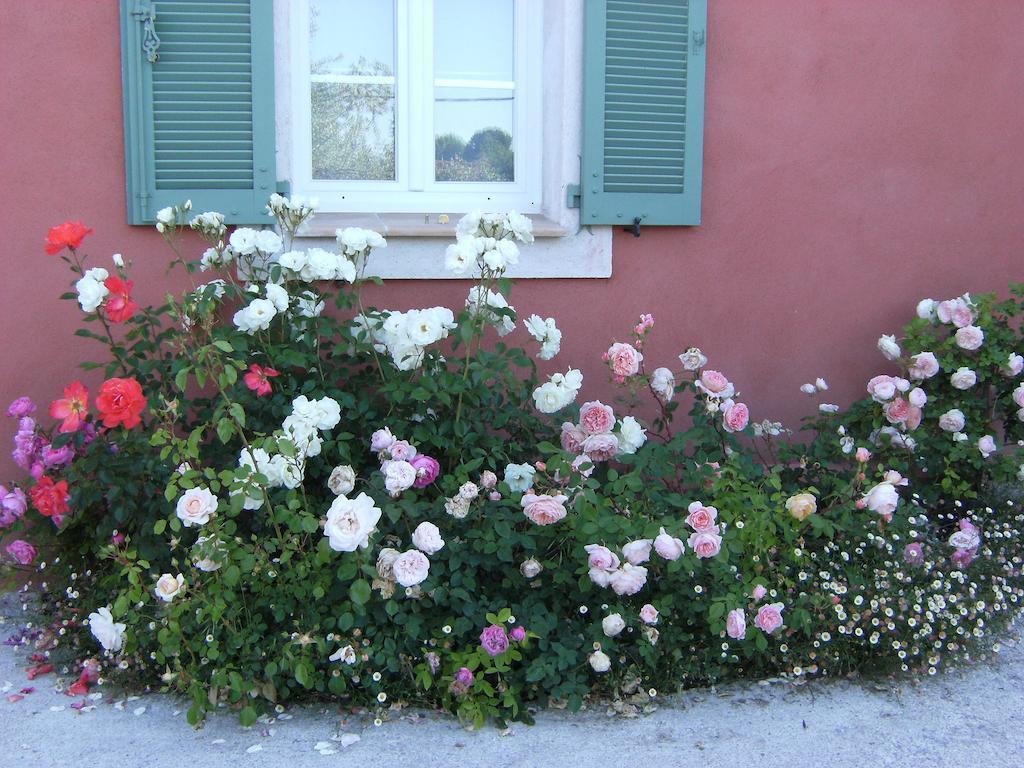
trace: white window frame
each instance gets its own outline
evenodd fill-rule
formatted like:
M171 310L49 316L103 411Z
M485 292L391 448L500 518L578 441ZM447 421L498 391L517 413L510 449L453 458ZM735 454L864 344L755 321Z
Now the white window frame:
M582 146L582 100L583 22L585 0L528 0L543 16L543 74L542 207L539 215L533 215L537 241L521 249L520 263L507 272L512 278L608 278L612 276L612 226L582 226L578 209L568 206L567 186L580 184L580 157ZM448 211L451 223L445 224L421 210L414 214L383 214L364 202L354 213L320 213L296 241L296 248L334 248L333 227L360 226L375 229L388 239L388 248L371 255L367 273L387 279L458 279L444 268L443 250L454 238L454 225L459 214L482 207L480 202L469 208ZM291 182L293 191L302 193L293 176L290 32L293 0L274 0L277 178Z
M438 182L434 180L434 94L436 86L467 85L468 81L435 80L433 53L434 21L432 0L394 0L396 25L394 86L395 90L396 178L390 181L328 180L312 179L310 105L309 45L310 0L293 0L290 39L292 80L291 85L293 166L291 174L293 190L320 198L322 210L336 212L416 213L426 211L444 212L485 207L489 210L517 210L524 213L539 213L542 208L542 166L540 149L542 137L542 14L534 12L537 3L527 0L515 0L513 40L515 47L515 82L505 84L515 93L512 131L514 146L514 182ZM487 81L475 86L492 88L500 84Z

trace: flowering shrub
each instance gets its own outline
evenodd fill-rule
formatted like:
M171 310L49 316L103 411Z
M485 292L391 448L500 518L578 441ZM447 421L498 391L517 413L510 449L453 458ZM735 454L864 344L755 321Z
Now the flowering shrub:
M529 220L514 213L467 215L443 258L451 271L476 278L463 307L390 310L363 306L367 259L386 240L364 229L338 230L337 251L294 249L294 234L315 212L311 201L274 196L267 207L277 229L227 229L220 213L191 214L189 204L160 211L157 227L188 274L219 274L156 309L133 302L129 260L89 269L80 248L91 230L72 222L53 229L45 249L68 261L87 326L78 333L110 348L97 393L72 380L50 407L50 427L27 397L7 410L16 425L14 459L29 478L0 490L0 526L8 529L7 560L35 576L49 598L55 630L41 642L82 664L78 691L95 684L99 671L189 694L193 723L218 704L230 706L249 724L265 709L304 695L328 695L381 713L410 702L443 706L471 723L529 717L529 706L558 702L578 708L589 695L611 696L640 709L661 691L752 674L822 675L869 669L933 672L943 663L985 652L990 638L1014 617L1022 592L1019 512L1014 491L1024 408L1019 328L1023 296L923 302L901 340L885 335L878 345L891 367L868 381L867 398L845 411L820 400L829 387L822 378L801 388L820 402L795 439L779 423L752 420L737 385L694 346L656 369L645 350L656 321L646 314L604 356L619 397L611 404L587 397L581 372L557 361L562 337L554 318L523 319L531 352L503 340L520 325L505 272L532 237ZM188 228L208 243L199 259L186 258Z

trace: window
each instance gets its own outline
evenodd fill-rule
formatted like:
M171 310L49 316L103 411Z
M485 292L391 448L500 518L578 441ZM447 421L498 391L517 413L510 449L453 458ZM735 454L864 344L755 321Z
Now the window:
M291 42L292 188L319 197L325 210L394 212L463 211L482 207L537 212L541 211L541 12L535 0L294 0L289 37Z

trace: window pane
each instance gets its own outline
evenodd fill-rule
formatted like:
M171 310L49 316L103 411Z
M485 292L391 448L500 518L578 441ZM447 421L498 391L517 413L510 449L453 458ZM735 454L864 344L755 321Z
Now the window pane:
M312 178L332 180L393 180L395 176L395 12L393 2L346 0L311 0L310 46L312 160Z
M514 0L435 0L434 66L435 177L436 181L514 182L514 147L513 124L515 96Z

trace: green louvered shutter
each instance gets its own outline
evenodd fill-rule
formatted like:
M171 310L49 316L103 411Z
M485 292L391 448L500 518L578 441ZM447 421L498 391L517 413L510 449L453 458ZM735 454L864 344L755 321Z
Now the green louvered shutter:
M231 223L268 223L264 209L267 198L275 190L273 0L169 0L165 2L121 1L122 53L128 218L132 224L152 222L158 209L191 199L195 211L215 210L223 212Z
M579 200L582 224L630 224L639 217L642 225L694 225L700 222L703 139L707 0L586 0L584 51L584 114L583 151Z

